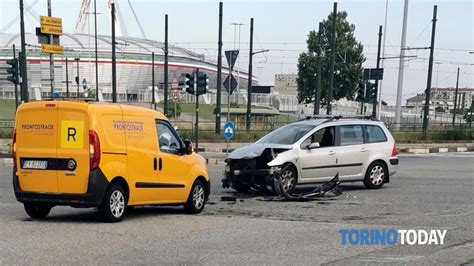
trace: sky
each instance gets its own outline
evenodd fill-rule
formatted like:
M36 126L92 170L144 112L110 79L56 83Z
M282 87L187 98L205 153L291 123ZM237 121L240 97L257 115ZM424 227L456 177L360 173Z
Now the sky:
M333 1L274 1L256 0L252 1L224 0L223 23L223 50L240 49L238 68L248 71L250 18L254 17L254 51L269 49L269 52L255 55L253 72L259 79L261 85L274 85L274 74L287 73L297 73L298 55L307 49L306 41L309 31L316 29L319 22L327 17L333 7ZM474 1L468 0L410 0L409 5L406 43L408 47L426 47L430 45L433 4L438 6L432 87L454 87L456 83L456 70L460 67L460 87L474 87L474 54L468 53L474 50ZM119 9L129 36L143 37L129 5L131 3L138 17L147 38L159 41L164 41L164 15L169 14L169 40L171 44L178 45L203 54L214 61L217 57L218 9L218 1L115 0ZM384 25L386 0L338 0L338 9L348 12L348 21L355 25L355 36L364 46L364 52L367 59L363 66L367 68L374 68L376 63L378 25ZM426 88L429 50L410 50L405 55L410 56L405 63L405 71L403 87L403 100L423 92ZM404 1L388 0L385 57L395 57L400 54L401 34ZM52 0L52 15L63 18L64 32L74 33L82 0ZM395 104L398 77L399 59L388 59L383 61L385 70L382 88L382 99L391 104ZM38 22L35 15L47 15L47 0L24 0L26 6L32 6L33 14L27 13L25 20L26 31L32 32ZM18 15L18 1L10 0L0 0L0 29ZM110 18L106 0L97 0L99 34L110 35ZM19 32L19 26L16 24L5 31L12 33ZM231 23L242 23L239 36L239 26L232 26ZM93 19L89 27L93 35ZM93 0L91 0L90 11L93 12Z

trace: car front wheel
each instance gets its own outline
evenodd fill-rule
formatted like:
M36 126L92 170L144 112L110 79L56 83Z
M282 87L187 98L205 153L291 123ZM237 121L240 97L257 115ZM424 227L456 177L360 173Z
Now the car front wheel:
M378 189L382 187L385 182L386 179L388 174L386 166L381 162L377 161L370 164L368 168L364 179L364 183L367 189Z
M206 200L206 189L202 181L198 180L196 180L193 185L192 187L186 203L184 205L185 212L191 214L196 214L201 212L204 208Z

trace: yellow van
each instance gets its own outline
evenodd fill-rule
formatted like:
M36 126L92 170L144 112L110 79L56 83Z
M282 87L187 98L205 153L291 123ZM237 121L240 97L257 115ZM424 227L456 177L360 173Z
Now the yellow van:
M23 203L27 214L33 218L41 219L46 218L52 207L59 205L78 207L97 207L106 221L117 222L123 218L128 206L145 205L184 205L185 212L194 214L202 211L210 193L210 185L206 162L200 155L193 153L191 142L180 138L165 116L153 110L137 107L115 104L62 101L43 101L23 104L17 110L13 146L14 166L13 183L16 199Z

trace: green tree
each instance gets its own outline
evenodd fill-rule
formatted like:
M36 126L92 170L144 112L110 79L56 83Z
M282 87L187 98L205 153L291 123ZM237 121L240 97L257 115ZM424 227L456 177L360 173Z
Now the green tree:
M365 60L363 53L363 47L361 43L357 41L354 35L355 26L347 21L347 12L342 11L337 13L336 20L336 51L335 62L334 87L333 96L336 100L345 97L350 98L354 95L356 88L362 77L362 64ZM309 32L307 41L308 51L300 54L298 62L298 77L297 81L298 87L298 101L302 102L309 99L313 102L316 83L316 65L317 39L317 32L313 30ZM330 76L330 64L332 32L332 23L333 13L331 12L327 18L322 21L321 42L321 99L324 100L328 92Z

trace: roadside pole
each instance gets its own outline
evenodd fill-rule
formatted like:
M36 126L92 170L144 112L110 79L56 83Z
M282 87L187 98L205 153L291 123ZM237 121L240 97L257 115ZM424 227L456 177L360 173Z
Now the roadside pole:
M458 95L459 76L459 73L460 69L458 66L457 73L457 78L456 82L455 97L454 104L453 115L452 124L454 127L455 123L457 109Z
M49 54L50 72L50 82L51 92L50 96L51 98L53 97L54 89L54 64L53 53L51 53ZM50 17L52 16L51 1L52 0L48 0L47 2L48 8L48 16ZM53 45L53 35L49 35L49 44L52 45Z
M195 132L195 141L196 147L195 145L195 150L196 154L198 152L199 142L199 96L197 88L197 80L199 72L199 68L196 68L194 78L194 91L196 95L196 105Z

